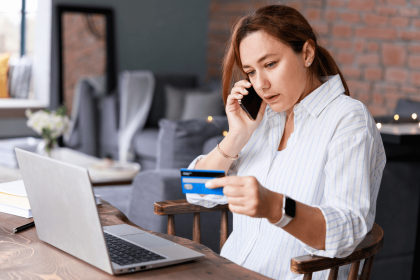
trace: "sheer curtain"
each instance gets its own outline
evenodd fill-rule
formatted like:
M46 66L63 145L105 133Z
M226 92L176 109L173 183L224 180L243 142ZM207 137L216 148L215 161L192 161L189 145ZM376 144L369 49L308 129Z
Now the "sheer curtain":
M36 17L35 37L34 44L33 65L32 69L33 85L36 99L44 104L45 108L50 106L51 69L51 59L52 15L52 0L38 0L38 5Z

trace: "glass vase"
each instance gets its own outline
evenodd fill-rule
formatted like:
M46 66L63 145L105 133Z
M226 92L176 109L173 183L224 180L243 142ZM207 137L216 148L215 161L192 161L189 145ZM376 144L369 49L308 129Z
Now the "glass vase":
M51 141L47 139L43 139L38 145L36 151L36 153L40 155L49 157L55 159L59 159L58 152L59 147L57 143L57 141ZM48 145L50 146L49 149L47 149ZM49 144L52 142L54 144Z

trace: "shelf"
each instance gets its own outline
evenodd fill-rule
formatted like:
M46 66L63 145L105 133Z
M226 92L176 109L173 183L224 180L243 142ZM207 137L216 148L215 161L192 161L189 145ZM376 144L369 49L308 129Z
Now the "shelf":
M6 99L0 99L0 109L16 109L37 108L43 108L48 107L48 104L46 104L38 100L18 99L10 99L4 98Z

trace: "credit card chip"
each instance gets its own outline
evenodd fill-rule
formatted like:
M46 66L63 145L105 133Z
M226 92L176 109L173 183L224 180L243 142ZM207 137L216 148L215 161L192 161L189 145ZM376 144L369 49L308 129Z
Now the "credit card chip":
M184 188L188 190L192 190L193 189L193 185L189 184L184 184Z

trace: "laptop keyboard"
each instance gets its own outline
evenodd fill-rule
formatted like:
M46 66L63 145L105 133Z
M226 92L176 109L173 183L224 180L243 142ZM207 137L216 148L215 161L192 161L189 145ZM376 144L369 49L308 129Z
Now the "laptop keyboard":
M104 232L105 238L111 259L111 261L118 264L122 266L127 265L152 261L166 259L162 256L123 240L119 238Z

